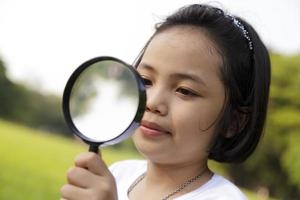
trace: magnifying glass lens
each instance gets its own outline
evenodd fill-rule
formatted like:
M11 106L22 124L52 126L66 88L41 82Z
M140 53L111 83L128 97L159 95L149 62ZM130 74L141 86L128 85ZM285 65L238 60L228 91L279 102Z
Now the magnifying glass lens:
M115 58L109 57L98 57L87 62L82 65L73 73L68 82L64 91L63 106L66 121L74 133L89 144L98 145L112 144L117 143L128 137L138 125L145 109L145 103L146 97L145 90L140 77L132 67Z

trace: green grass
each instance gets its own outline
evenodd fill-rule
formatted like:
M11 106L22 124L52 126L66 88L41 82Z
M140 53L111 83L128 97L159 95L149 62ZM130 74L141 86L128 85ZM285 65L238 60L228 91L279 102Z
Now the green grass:
M21 126L8 122L0 121L0 193L0 200L6 200L10 199L17 200L36 200L59 199L59 192L60 188L65 182L65 175L68 168L72 166L74 157L79 153L87 151L87 146L75 141L70 140L65 138L48 134ZM128 158L137 158L137 155L132 152L126 151L118 151L108 148L104 148L102 154L105 161L109 164L117 160L120 160Z
M15 200L51 200L60 198L59 192L61 187L65 182L65 174L69 167L73 165L73 159L78 153L87 151L87 146L78 141L68 139L58 136L28 128L12 123L0 120L0 200L6 200L10 199ZM135 151L115 150L111 148L103 148L102 153L104 159L108 165L115 161L120 160L134 158L140 158ZM258 200L254 194L250 192L246 192L251 200Z

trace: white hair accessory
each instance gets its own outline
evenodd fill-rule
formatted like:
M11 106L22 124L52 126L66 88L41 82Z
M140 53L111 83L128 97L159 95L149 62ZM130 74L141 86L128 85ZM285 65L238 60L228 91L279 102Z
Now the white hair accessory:
M253 44L248 32L245 28L243 24L236 18L233 16L229 14L226 14L225 17L229 17L233 22L234 25L240 29L244 37L247 39L249 48L251 50L253 50Z

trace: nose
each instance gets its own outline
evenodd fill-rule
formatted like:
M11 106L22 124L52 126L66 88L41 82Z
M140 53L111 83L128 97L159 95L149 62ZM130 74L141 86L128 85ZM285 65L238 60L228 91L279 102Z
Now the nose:
M153 86L153 87L147 89L147 98L146 111L149 112L159 115L163 116L167 115L168 111L168 100L166 91L163 90L163 88L157 88Z

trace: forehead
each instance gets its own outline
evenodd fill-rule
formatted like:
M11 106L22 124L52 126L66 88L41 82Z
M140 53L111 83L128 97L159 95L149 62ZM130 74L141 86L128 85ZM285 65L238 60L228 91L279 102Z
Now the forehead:
M142 61L143 62L149 65L160 68L161 67L165 70L169 69L173 71L196 73L199 73L203 75L219 75L220 66L222 65L222 60L220 55L213 41L209 38L204 30L195 27L189 26L175 26L158 33L151 41L145 51Z

